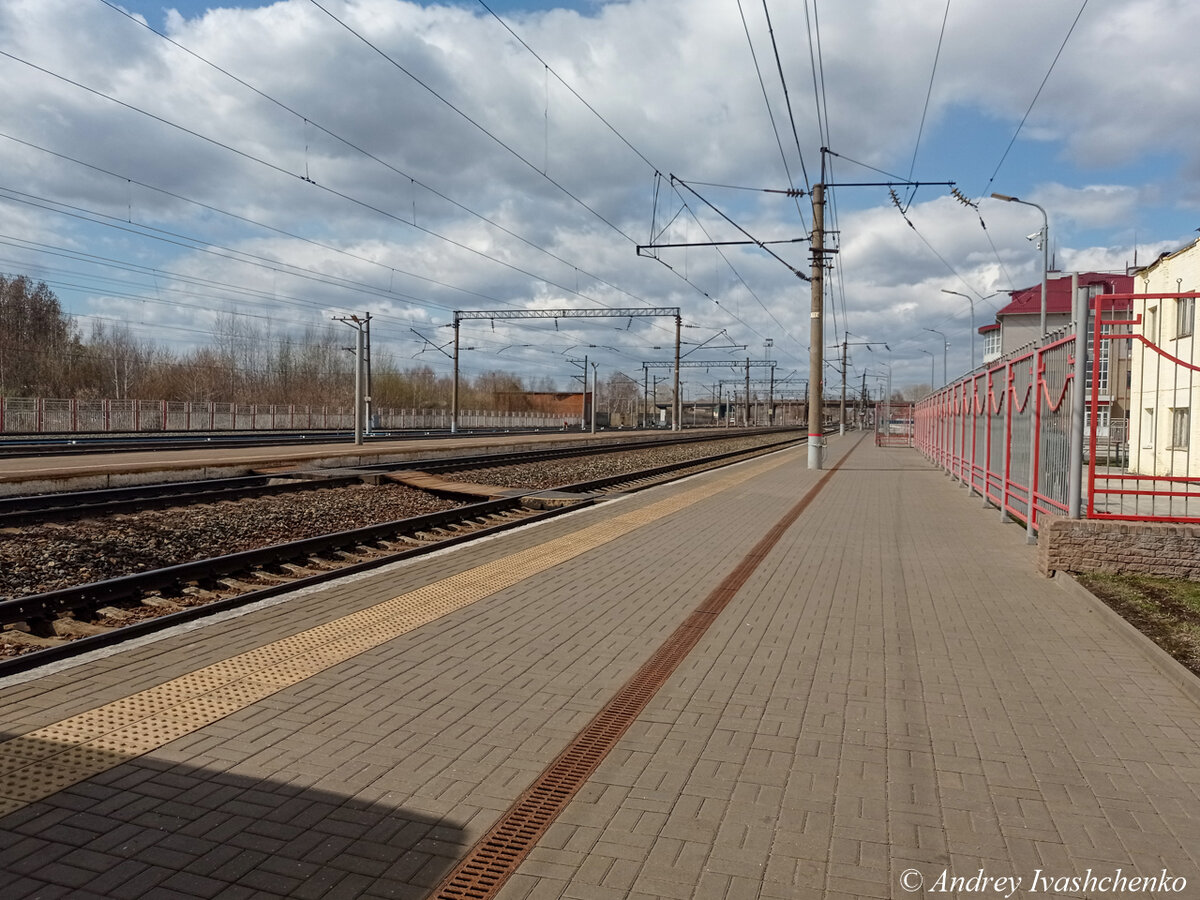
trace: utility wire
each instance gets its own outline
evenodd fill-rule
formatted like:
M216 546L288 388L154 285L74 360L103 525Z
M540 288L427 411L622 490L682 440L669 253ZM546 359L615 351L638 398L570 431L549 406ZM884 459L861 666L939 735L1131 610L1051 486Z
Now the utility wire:
M741 0L738 0L738 8L752 60L758 79L764 102L789 185L794 184L779 131L771 105L765 83L751 36ZM808 188L807 175L805 174L806 189ZM799 202L797 208L799 212Z
M1089 1L1083 0L1082 4L1035 94L996 167L980 195L981 198L987 194L1033 109L1050 77Z
M798 347L804 347L800 343L775 316L767 306L749 286L745 280L730 262L720 247L714 247L738 280L746 289L759 305L763 309L784 335L794 343ZM682 202L689 213L705 235L707 239L711 242L712 238L704 227L699 218L683 196L679 195ZM759 332L739 317L725 309L726 313L734 316L740 322L748 328L758 337L766 337ZM711 208L718 212L719 215L723 215L684 182L678 182L685 187L699 199ZM781 259L779 260L790 269L793 268ZM748 234L744 230L740 229L743 234ZM766 251L773 256L776 256L770 251ZM795 269L791 269L795 275ZM675 193L679 194L677 188ZM719 302L714 300L719 306Z
M205 59L177 42L151 28L148 29L178 47L185 52L197 59L212 67L218 71L236 81L265 99L275 104L286 111L304 120L306 124L310 124L339 141L385 166L403 177L408 177L415 184L419 183L417 181L399 170L391 166L387 163L355 144L345 139L333 132L308 118L297 111L279 101L245 81L241 79L219 66ZM481 126L460 110L459 110L434 91L427 85L422 82L401 66L385 54L377 47L364 37L356 32L339 19L328 10L315 0L313 0L314 5L316 6L344 27L373 49L406 74L407 74L428 90L461 115L486 134L491 137L511 152L515 152L510 148L508 147L484 129ZM549 71L553 72L556 78L561 82L593 112L603 122L632 150L649 165L653 168L653 166L648 159L627 140L602 116L575 91L555 72L535 53L529 48L528 44L519 38L506 24L505 26L522 44L527 49L546 66ZM482 219L508 233L519 240L521 240L539 250L546 253L554 258L567 265L572 265L572 264L552 253L551 252L506 229L484 216L468 208L424 184L421 184L422 187L434 194L442 198L456 206ZM195 132L192 132L185 128L184 130L199 137L206 139L221 146L230 151L246 157L263 163L274 168L284 174L290 174L294 177L300 177L310 183L315 184L311 179L296 175L282 168L250 156L250 155L218 142L212 141ZM468 247L465 247L434 232L432 232L414 225L414 223L398 217L392 216L405 224L418 228L418 230L425 231L435 237L446 240L450 243L468 250L470 252L477 252ZM614 289L615 290L626 294L639 300L644 303L649 303L643 298L637 298L632 294L612 284L589 273L585 273L591 278ZM116 11L122 13L135 22L139 20L133 18L123 11L117 8L107 0L101 0L103 3ZM561 290L565 290L569 292L579 294L578 291L571 291L571 289L566 286L547 281L546 283ZM538 276L524 270L518 268L517 271L536 279ZM367 204L368 208L385 215L390 215L385 211L377 209ZM335 190L331 192L337 195L344 197L352 202L356 202L354 198L346 197ZM514 153L519 158L528 165L536 170L536 167L520 156ZM135 107L131 107L127 104L121 104L137 112L146 112ZM166 121L160 117L155 117L167 124L172 125L175 127L182 127ZM490 257L485 254L481 254L486 258L496 262L504 263L492 257ZM100 94L117 103L121 103L121 101L116 101L115 98L108 97L106 95ZM593 298L586 298L598 303L603 306L604 304ZM86 90L92 90L81 85L76 85ZM691 285L699 290L698 286L695 285L689 281ZM578 266L573 266L577 271L581 271ZM139 22L137 23L146 27L143 22ZM701 293L707 295L706 293L701 290ZM586 207L590 209L586 204L582 204ZM675 271L676 276L680 274ZM319 187L324 187L320 185L315 185ZM568 190L568 195L572 196ZM392 267L383 266L390 269ZM53 75L56 73L47 73ZM488 7L484 4L485 9ZM337 248L330 248L332 249L337 250ZM585 296L586 295L578 294L581 296ZM58 78L62 76L54 76ZM153 186L149 186L153 190ZM619 228L615 230L621 231ZM684 281L688 281L685 277ZM607 223L611 226L612 223ZM375 263L379 265L384 265L382 264ZM99 93L94 91L93 91L93 93ZM553 179L550 179L553 183ZM600 218L603 219L602 215ZM726 262L729 264L727 259Z
M947 0L931 73L926 97L913 153L908 180L912 180L912 176L915 169L915 165L926 120L944 36L950 7L951 0Z
M400 176L408 179L414 185L418 185L436 196L546 255L572 268L575 272L645 305L654 305L650 300L643 298L559 256L551 251L496 222L489 217L470 208L400 170L361 147L318 123L220 66L193 51L112 4L109 0L99 1L172 44L196 59L235 81L261 97L316 128L338 141L371 159ZM510 28L500 20L506 29L542 63L548 73L552 73L562 83L644 161L653 168L653 164L568 84ZM412 220L399 220L433 236L465 249L472 250L437 233L416 226L415 213ZM608 306L596 298L574 291L579 296L601 306ZM546 281L551 286L570 291L562 285ZM485 258L499 262L501 261L482 253ZM665 327L656 323L652 327L661 328ZM315 184L311 179L304 177L306 181ZM315 4L333 18L328 11ZM364 39L369 46L380 51Z
M478 0L481 6L499 22L502 27L544 67L547 72L551 74L616 136L649 167L654 171L655 180L654 197L654 208L657 209L657 199L662 176L661 170L641 151L636 147L622 134L577 91L559 75L557 71L540 55L503 19L483 0ZM719 302L697 284L689 279L686 273L682 273L662 260L657 254L652 257L662 264L673 274L678 277L707 299L720 306ZM656 243L658 239L670 226L687 205L685 204L666 225L656 233L653 214L652 218L650 244ZM745 281L724 253L718 248L714 248L742 284L746 285ZM789 186L793 185L789 169L776 128L776 138L784 161L785 173L787 174ZM735 319L748 327L741 319L734 315ZM722 307L723 312L728 314L732 313ZM763 82L760 71L759 76L761 86ZM764 98L767 94L763 86ZM741 0L739 0L739 11L741 8ZM774 119L772 115L772 125L774 128ZM803 223L803 212L800 216ZM768 111L770 114L770 107L768 102ZM803 167L803 159L801 155L801 162ZM755 64L757 70L757 58ZM798 138L797 149L799 150ZM744 14L743 23L745 24ZM751 50L753 55L753 46Z
M828 147L831 142L828 138L828 134L822 112L821 93L823 75L818 77L817 52L814 40L813 28L809 8L809 0L805 0L805 18L810 60L810 67L814 94L815 110L819 136L823 147ZM824 178L824 158L822 158L822 181Z
M639 150L553 69L545 59L541 56L506 22L483 0L479 0L480 5L500 23L537 61L565 87L590 111L641 159L655 171L655 195L654 208L657 209L657 202L659 187L662 176L661 170ZM706 291L687 277L686 273L682 273L662 260L656 253L653 258L707 299L720 306L719 302ZM749 287L727 256L718 247L714 247L735 276L747 289L762 306L761 301ZM655 224L652 218L650 244L655 243L658 239L670 226L686 206L686 202L681 208L664 227L656 232ZM792 185L792 179L777 128L775 131L789 185ZM795 123L793 118L792 126L803 169L803 158L795 128ZM731 315L745 326L750 327L732 312L721 307L725 315ZM773 128L775 127L774 118L768 100L767 105ZM766 100L766 91L760 70L759 78ZM797 203L797 208L803 224L803 213ZM689 213L699 222L692 210L688 209ZM755 66L758 71L757 59L755 56ZM743 13L742 19L745 28L745 18ZM754 51L751 43L751 52L753 57ZM739 0L739 12L741 9L741 0ZM805 173L806 187L807 185L807 174ZM790 189L787 193L795 195ZM749 41L749 34L747 29L747 37ZM751 328L757 336L757 331ZM786 96L786 83L784 87Z
M824 126L823 131L823 142L822 146L827 147L833 144L830 127L825 76L823 62L823 54L817 0L811 0L812 8L813 30L815 34L816 63L820 74L820 96L819 103L823 111ZM807 6L808 0L806 0L806 17L807 15Z
M832 150L826 147L825 154L834 158L844 159L848 162L862 167L875 172L895 181L897 185L902 185L911 180L897 174L886 171L854 159Z
M806 281L810 280L806 274L797 269L773 251L769 249L746 230L731 219L727 215L696 191L686 182L671 175L672 184L680 184L725 221L775 259L782 264L798 277Z
M243 318L263 320L268 323L281 321L279 317L263 313L251 313L242 308L237 309L215 310L211 304L201 305L180 300L129 292L127 283L114 278L48 267L42 267L45 272L73 278L85 278L95 282L109 282L127 289L121 290L53 278L38 278L51 287L75 291L103 291L107 298L162 305L171 308L186 308ZM221 337L213 331L162 322L148 322L108 317L112 321L124 324L176 331L216 338ZM230 300L228 296L217 295L166 287L160 291L173 296L191 297L203 300ZM382 314L374 314L371 320L403 326L423 325L428 323ZM231 293L267 301L275 300L284 295L270 295L260 291L232 288ZM472 341L477 347L501 345L501 341L478 336ZM139 267L113 260L107 267L137 272ZM306 327L334 334L334 329L321 322L309 322ZM259 338L259 343L264 341L281 345L297 342L285 337L275 338ZM555 355L555 351L540 345L521 345L533 348L534 353ZM26 249L21 243L14 243L22 239L5 240L8 236L0 235L0 244ZM181 278L176 274L141 267L147 273ZM52 254L83 262L91 262L95 259L77 259L65 252ZM619 355L634 358L630 353L612 347ZM324 311L328 305L311 303L313 307ZM73 318L98 318L76 313ZM9 264L18 265L15 260L6 260Z
M465 205L403 171L355 143L329 129L219 65L204 57L117 6L109 0L98 1L138 25L148 30L198 61L210 67L281 109L296 117L349 148L372 160L397 175L420 187L446 202L557 261L577 269L579 267L537 243L515 232L491 218ZM620 288L593 274L579 269L589 278L613 289L647 305L653 305L646 300Z
M503 301L413 272L407 271L317 240L217 207L95 165L66 154L60 153L0 131L0 137L91 170L163 195L265 230L365 263L379 267L393 274L399 274L424 281L442 287L481 297L499 303ZM421 298L410 297L416 301Z
M478 0L481 6L540 63L544 66L546 71L550 74L577 99L623 143L649 167L655 172L659 171L657 167L598 111L568 83L519 35L483 0Z
M525 165L544 178L610 228L636 246L637 241L567 188L543 171L513 148L470 116L363 35L316 0L308 0L318 9L385 60L431 94L446 106Z
M978 294L970 284L934 247L917 228L901 205L893 189L890 193L893 204L898 210L905 221L917 236L954 276L957 280L974 293Z
M106 214L25 193L0 185L0 198L27 205L65 216L127 232L131 234L274 272L303 278L329 286L352 290L369 295L393 299L397 297L411 299L420 307L428 306L450 310L448 306L423 298L413 298L409 295L311 269L209 242L164 229L128 223ZM506 301L458 288L454 289L505 305Z
M785 100L789 120L806 188L811 191L811 184L808 176L800 143L794 114L773 27L770 16L767 0L763 0L763 9L774 54L778 73Z
M466 252L504 267L562 291L587 299L601 306L608 305L577 290L538 275L517 265L499 259L381 208L332 188L312 181L283 167L148 111L123 101L0 49L0 55L27 66L136 113L183 132L252 162L262 165L278 173L307 182L314 188L327 193L441 240ZM648 301L642 299L643 303L650 305Z

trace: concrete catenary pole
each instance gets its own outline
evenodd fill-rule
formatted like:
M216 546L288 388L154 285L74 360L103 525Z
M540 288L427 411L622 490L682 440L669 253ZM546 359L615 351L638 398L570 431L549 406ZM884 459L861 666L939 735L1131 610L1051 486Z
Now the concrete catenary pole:
M769 371L770 372L768 401L767 406L767 426L774 426L774 367L771 367Z
M581 409L581 422L580 427L581 433L587 429L588 395L587 389L588 381L588 356L585 354L583 362L583 387Z
M644 364L643 369L644 376L643 397L643 406L641 428L647 427L649 418L649 378L648 374L649 370Z
M365 312L365 395L364 400L366 413L365 418L365 430L367 434L371 434L373 401L372 396L371 357L371 345L370 328L371 316L370 312Z
M361 446L364 442L363 435L363 420L364 400L363 387L364 361L364 321L355 315L340 317L334 317L334 321L340 321L349 326L354 328L356 332L356 342L354 350L354 410L353 414L354 430L354 443Z
M456 312L453 322L453 374L451 408L451 433L455 434L458 430L459 410L459 377L460 373L459 361L460 320Z
M680 353L682 320L680 315L675 315L676 332L675 337L675 355L672 414L673 421L672 426L672 431L679 431L681 427L680 421L682 410L682 402L679 388L680 370Z
M749 359L747 359L745 369L745 386L746 390L745 401L745 422L747 427L751 427L751 410L750 387L750 370Z
M363 398L364 352L364 331L362 325L356 321L355 383L354 436L354 443L359 446L364 443L363 413L364 409Z
M839 419L839 434L844 435L846 430L847 370L847 352L848 342L844 339L842 343L842 355L841 364L842 386Z
M808 469L822 469L822 430L823 322L823 278L824 256L823 225L825 200L824 195L825 185L817 182L812 189L813 206L811 296L810 327L810 367L808 417Z

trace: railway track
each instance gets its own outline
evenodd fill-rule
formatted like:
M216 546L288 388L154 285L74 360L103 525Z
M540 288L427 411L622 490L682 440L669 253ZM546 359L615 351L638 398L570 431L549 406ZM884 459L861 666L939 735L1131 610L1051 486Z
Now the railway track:
M53 437L26 435L0 438L0 458L42 455L76 455L153 450L229 449L251 447L294 446L353 441L353 431L317 429L300 432L246 432L208 433L200 432L156 435L132 434L123 437L111 435L98 436L82 435ZM367 442L425 439L431 437L451 437L450 429L431 428L399 431L375 432L364 437ZM510 434L528 434L557 430L529 428L508 430L496 428L459 429L454 435L461 437L501 433Z
M370 569L551 517L598 502L607 493L636 491L699 471L770 452L805 440L797 434L762 446L739 449L549 489L514 491L512 496L470 504L430 514L260 548L13 599L0 601L0 623L6 636L21 643L19 654L0 659L0 676L12 674L266 598Z
M0 497L0 528L162 507L342 486L361 482L369 477L402 468L434 473L443 473L641 450L650 447L668 447L724 439L705 433L644 442L613 441L577 446L434 458L374 464L344 469L335 468L270 475L251 475L190 481L137 485L83 491ZM756 430L743 432L739 437L763 433Z

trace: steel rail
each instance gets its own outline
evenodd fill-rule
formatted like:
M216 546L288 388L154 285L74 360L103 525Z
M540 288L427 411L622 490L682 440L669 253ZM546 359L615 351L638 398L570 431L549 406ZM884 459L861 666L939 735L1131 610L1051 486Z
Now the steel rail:
M263 432L247 432L243 434L198 432L150 436L142 434L121 439L107 434L101 437L79 436L65 436L49 439L25 439L32 436L0 437L0 457L55 455L83 455L96 453L135 452L150 450L231 449L246 447L297 446L309 444L352 441L353 434L343 429L310 429L300 432L277 433ZM497 434L528 434L554 432L557 428L533 429L478 428L460 431L454 435L447 429L425 428L377 432L366 436L368 441L415 440L431 437L462 437Z
M238 496L254 496L349 485L362 480L360 474L411 469L428 472L448 472L479 468L503 467L521 463L638 450L714 440L727 440L729 436L704 434L636 442L614 441L548 449L532 449L454 457L439 457L316 470L297 470L293 473L194 480L20 496L0 497L0 527L10 527L38 522L58 521L95 515L188 503L210 502ZM737 436L755 436L764 432L758 428Z
M418 546L278 583L118 627L109 631L83 637L0 660L0 677L27 671L42 665L110 646L282 594L365 571L562 514L593 502L582 497L579 503L543 511L462 534L448 536L426 546ZM102 605L152 589L178 584L187 571L194 572L217 563L258 554L260 559L267 559L263 551L292 547L305 542L292 543L201 561L13 600L0 602L0 621L11 622L10 615L22 609L76 611ZM519 499L494 501L458 508L460 513L470 509L476 510L475 518L482 516L479 507L495 507L494 515L504 507L510 510L520 506ZM312 545L327 541L326 549L341 549L367 543L365 539L335 546L330 540L352 532L309 539ZM379 531L390 525L413 523L426 516L368 527ZM145 587L141 591L136 588L139 577ZM460 516L454 524L461 523L464 517ZM224 577L237 573L226 571Z
M37 522L59 521L67 519L188 503L212 502L237 497L256 496L349 485L362 480L354 475L336 475L280 480L280 476L251 475L219 479L160 483L81 491L0 498L0 527L10 527Z
M588 493L736 458L756 456L808 440L799 434L766 445L730 451L554 488L529 490L510 497L465 505L452 509L274 545L22 597L0 601L0 625L46 620L103 607L192 582L210 582L242 573L410 535L448 528L467 522L527 509L523 502L527 497L550 492L580 494L578 502L443 538L429 544L393 552L267 586L224 598L0 660L0 677L100 648L284 593L378 567L568 512L596 502ZM645 489L660 483L631 484L627 492Z

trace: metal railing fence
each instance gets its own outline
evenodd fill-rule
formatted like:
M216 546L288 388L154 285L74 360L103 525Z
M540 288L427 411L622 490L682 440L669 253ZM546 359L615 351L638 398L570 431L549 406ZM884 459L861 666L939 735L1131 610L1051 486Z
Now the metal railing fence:
M985 369L962 378L916 404L915 446L926 456L1005 513L1037 527L1038 519L1047 514L1067 514L1067 477L1071 394L1074 383L1071 367L1074 336L1056 337L1043 347L1019 351Z
M1130 390L1127 420L1119 424L1124 441L1115 444L1113 422L1108 419L1108 435L1103 434L1103 417L1092 412L1087 433L1092 455L1087 477L1087 518L1200 523L1200 455L1192 452L1200 438L1193 404L1200 396L1200 375L1194 329L1195 293L1147 293L1126 295L1134 299L1126 309L1107 301L1093 323L1091 342L1099 359L1116 359L1123 344L1127 349ZM1090 386L1090 404L1093 411L1112 388L1111 366L1095 365Z
M1095 298L1089 340L1081 343L1071 331L1048 335L1042 345L1024 348L971 373L916 403L915 446L930 460L1003 512L1025 522L1032 534L1046 515L1085 515L1090 518L1200 523L1200 455L1191 452L1200 435L1192 404L1200 395L1200 371L1191 330L1194 314L1177 304L1195 301L1200 294L1103 294ZM1072 453L1074 429L1078 454ZM1079 503L1073 503L1072 480Z
M352 430L354 425L353 407L295 405L241 405L229 403L128 400L89 400L0 397L0 434L79 434L121 432L156 432ZM460 425L465 428L549 428L563 425L561 416L538 412L508 412L478 410L460 412ZM372 410L372 431L449 428L449 410L386 409Z
M876 403L875 414L875 442L877 446L898 447L914 447L915 426L914 417L914 404L909 402L885 402Z

